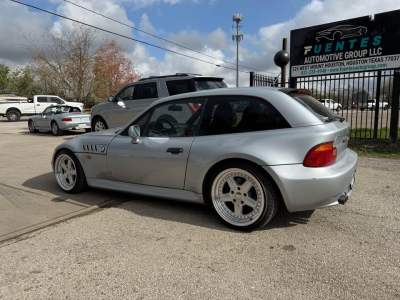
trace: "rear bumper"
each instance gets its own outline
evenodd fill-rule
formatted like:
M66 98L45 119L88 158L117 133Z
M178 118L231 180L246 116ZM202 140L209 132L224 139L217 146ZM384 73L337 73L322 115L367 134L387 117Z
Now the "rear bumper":
M62 122L58 123L58 125L61 130L67 130L84 129L90 129L91 127L91 125L90 121L88 122L82 122L84 123L76 122Z
M358 156L354 151L347 149L345 154L334 164L326 167L318 168L309 168L305 167L301 164L291 165L269 166L263 166L266 170L273 178L279 187L288 210L292 212L297 211L311 210L335 205L339 203L340 196L344 194L350 196L352 189L351 184L357 168L358 162Z

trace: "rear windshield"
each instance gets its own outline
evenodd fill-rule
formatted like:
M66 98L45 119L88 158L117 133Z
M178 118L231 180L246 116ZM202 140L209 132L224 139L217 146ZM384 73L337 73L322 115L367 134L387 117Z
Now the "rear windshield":
M306 94L289 94L289 97L290 96L313 113L318 117L321 119L327 118L331 117L336 116L331 110L317 100L311 96Z
M196 91L206 90L213 89L222 88L226 88L227 86L225 82L221 79L211 79L195 78L194 81L195 81L195 85Z

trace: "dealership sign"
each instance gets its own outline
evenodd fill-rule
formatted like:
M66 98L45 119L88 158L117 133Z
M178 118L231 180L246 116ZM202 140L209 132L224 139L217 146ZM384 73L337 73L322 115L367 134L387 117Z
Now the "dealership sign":
M291 77L326 75L342 73L370 71L400 68L400 10L379 14L306 28L291 31L290 51Z

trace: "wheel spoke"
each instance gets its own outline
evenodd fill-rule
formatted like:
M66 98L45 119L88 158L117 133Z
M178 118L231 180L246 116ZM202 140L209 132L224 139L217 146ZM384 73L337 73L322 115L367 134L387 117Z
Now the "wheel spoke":
M68 174L67 173L63 173L61 177L63 180L66 180L68 176Z
M239 202L235 202L237 203L234 203L234 211L236 212L234 212L236 216L241 216L242 214L242 206Z
M228 184L231 190L232 191L236 191L237 187L237 184L233 177L230 177L227 181Z
M245 197L244 199L243 197L243 202L248 206L252 208L255 208L257 204L257 201L249 197Z
M243 193L247 193L252 187L253 186L250 180L246 180L246 182L244 182L241 186L241 192Z
M229 193L225 194L222 194L220 198L220 201L225 202L231 202L232 200L232 199Z
M65 171L67 171L67 165L64 161L62 164L61 162L61 168Z
M71 169L70 174L72 175L76 175L76 170L75 169Z
M71 160L68 159L67 164L68 168L71 168Z

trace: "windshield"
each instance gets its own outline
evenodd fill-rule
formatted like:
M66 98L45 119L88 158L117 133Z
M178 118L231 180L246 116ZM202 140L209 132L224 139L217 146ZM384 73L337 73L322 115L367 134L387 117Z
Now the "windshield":
M311 96L306 94L289 94L289 97L290 96L318 117L318 118L323 119L334 117L336 116L331 110L322 104L317 100Z
M196 91L206 90L213 89L222 88L226 88L227 86L225 82L221 79L209 79L195 78L194 81L195 81L195 85Z

